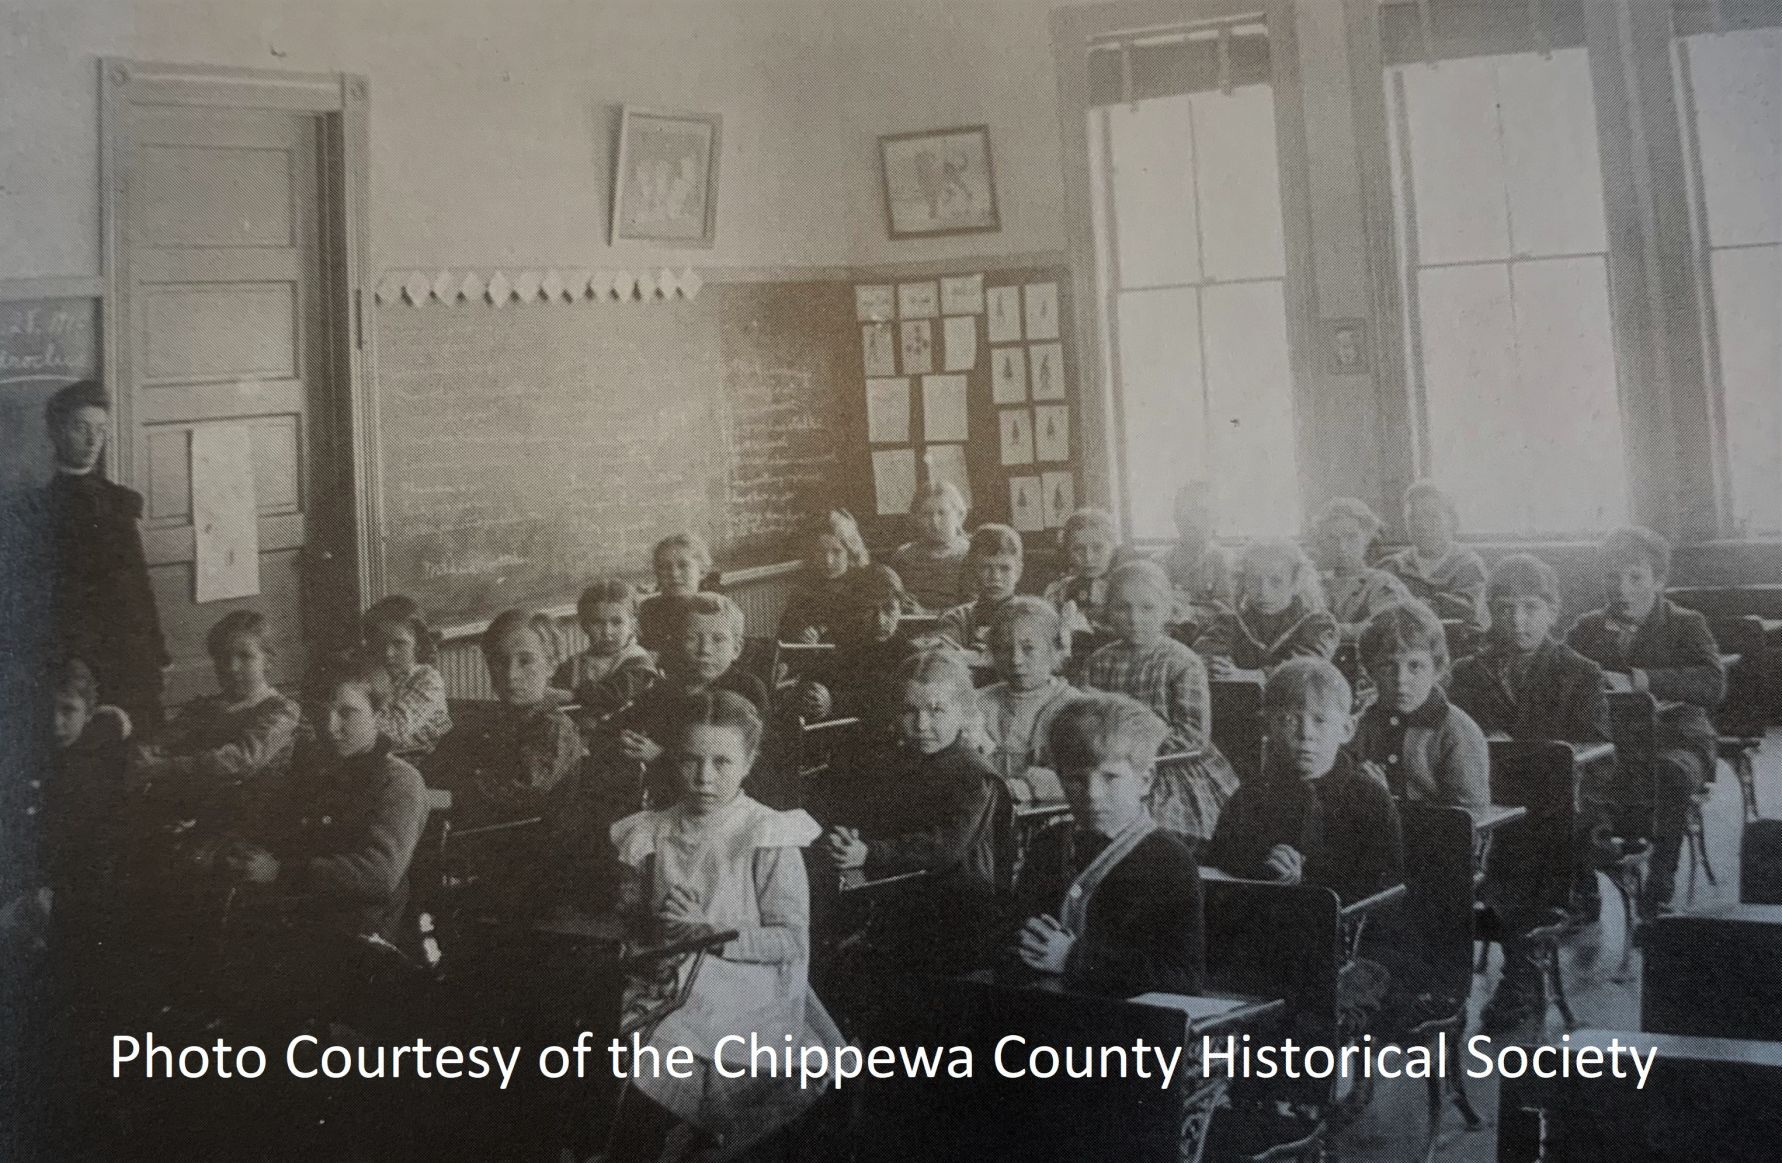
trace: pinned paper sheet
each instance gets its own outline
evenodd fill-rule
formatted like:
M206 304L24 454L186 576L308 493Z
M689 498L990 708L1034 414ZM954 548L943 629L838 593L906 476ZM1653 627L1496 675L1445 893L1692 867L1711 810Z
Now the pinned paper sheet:
M1019 476L1010 478L1010 493L1011 523L1018 532L1041 532L1046 527L1042 502L1042 480L1036 476Z
M966 378L961 375L926 375L922 379L924 431L923 436L925 442L962 442L968 439L967 402Z
M973 369L977 362L977 321L975 316L967 315L945 318L943 326L945 348L944 355L944 369L948 371L967 371Z
M863 285L855 287L857 322L881 322L890 320L894 317L895 303L894 291L892 285Z
M1058 288L1056 282L1028 284L1024 290L1025 321L1026 337L1031 340L1049 340L1059 338L1059 323L1057 309L1057 298Z
M1064 382L1062 345L1057 343L1031 345L1028 358L1033 400L1037 401L1064 400L1067 395Z
M1001 461L1004 466L1027 465L1033 463L1035 450L1033 425L1030 412L1025 408L999 410Z
M993 343L1018 341L1022 338L1020 288L1012 286L990 288L986 291L989 341Z
M873 323L862 327L862 336L865 374L869 377L893 376L897 374L896 341L893 325L889 323Z
M1026 354L1024 348L1017 346L993 348L992 363L992 400L998 404L1024 403L1026 399Z
M974 275L943 278L940 282L941 311L946 315L972 315L984 313L983 274Z
M905 375L924 374L933 371L933 348L932 325L927 319L900 323L902 358L902 370Z
M910 511L916 488L916 468L913 449L875 450L872 454L873 472L878 515L902 515Z
M195 601L201 603L255 596L260 590L257 504L254 478L252 433L242 424L206 424L191 430L191 481L195 552Z
M1070 460L1070 436L1069 409L1067 405L1048 405L1035 410L1035 447L1038 460L1044 462L1057 462Z
M910 387L908 378L875 378L866 380L868 429L869 443L882 444L907 444L910 439Z
M927 447L924 454L928 469L929 482L950 482L959 490L968 510L973 507L973 497L969 479L963 445L953 444L940 444Z
M1043 473L1042 478L1042 506L1044 523L1047 528L1062 527L1075 508L1074 499L1074 479L1069 471Z
M939 314L939 297L936 282L900 283L897 288L897 302L899 317L906 319L931 318Z

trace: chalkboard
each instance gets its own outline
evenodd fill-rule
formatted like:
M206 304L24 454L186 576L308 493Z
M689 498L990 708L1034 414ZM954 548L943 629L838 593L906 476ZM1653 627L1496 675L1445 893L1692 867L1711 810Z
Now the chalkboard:
M98 301L92 297L0 300L0 498L45 482L53 469L52 452L44 426L43 409L50 395L70 382L99 375Z
M853 502L859 475L840 470L863 460L846 386L853 360L851 288L841 283L759 284L708 285L694 301L644 304L383 306L377 316L381 464L385 508L382 532L388 589L412 595L443 625L479 620L508 605L567 603L589 579L606 574L647 575L653 543L671 532L690 529L709 538L723 568L734 569L798 556L790 535L802 514L815 506Z

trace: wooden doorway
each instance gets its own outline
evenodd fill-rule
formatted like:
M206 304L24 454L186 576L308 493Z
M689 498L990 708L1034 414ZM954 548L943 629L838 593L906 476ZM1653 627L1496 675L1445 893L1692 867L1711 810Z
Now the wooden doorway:
M336 647L352 636L365 588L363 539L375 526L369 464L374 436L368 401L369 361L361 331L359 266L365 250L365 81L360 77L207 69L107 59L102 64L102 210L107 264L103 362L116 407L111 471L145 496L144 545L173 663L166 696L176 702L210 688L204 637L209 626L233 608L256 608L275 626L274 681L288 687L301 676L305 646ZM210 495L220 492L254 514L229 526L256 542L220 590L204 548L218 521L200 535Z

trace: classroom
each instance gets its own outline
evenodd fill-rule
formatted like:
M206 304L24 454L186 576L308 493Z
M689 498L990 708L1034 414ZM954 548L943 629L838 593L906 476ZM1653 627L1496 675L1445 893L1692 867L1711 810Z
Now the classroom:
M0 0L0 1156L590 1160L1770 1158L1781 1135L1782 963L1782 4L1739 0ZM479 1077L322 1069L421 1046L513 1052ZM120 1069L114 1048L152 1046L178 1069ZM258 1050L262 1070L224 1072L224 1044ZM1236 1070L1238 1055L1332 1070Z

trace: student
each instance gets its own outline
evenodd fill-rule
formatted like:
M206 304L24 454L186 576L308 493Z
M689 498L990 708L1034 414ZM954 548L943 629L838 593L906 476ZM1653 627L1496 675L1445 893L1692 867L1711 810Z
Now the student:
M148 573L139 526L144 504L142 495L106 479L102 461L111 421L109 401L101 384L85 379L57 391L46 404L45 417L54 448L56 472L42 494L51 579L55 656L83 659L93 671L102 701L120 708L130 717L136 735L147 737L162 724L163 670L170 662Z
M909 601L896 573L884 565L875 564L864 567L851 589L852 611L837 636L836 649L805 679L797 684L797 708L807 721L833 717L854 717L867 720L874 730L882 717L882 694L903 665L921 649L901 627L901 616Z
M1296 543L1282 539L1251 542L1240 553L1238 568L1239 603L1235 609L1219 613L1195 642L1195 651L1205 657L1213 679L1259 676L1290 657L1333 657L1339 641L1335 621L1322 608L1322 592L1310 561Z
M687 1047L694 1054L690 1078L644 1072L634 1082L654 1108L625 1115L617 1157L628 1157L650 1137L676 1138L665 1124L670 1116L681 1124L679 1139L733 1156L795 1117L823 1091L821 1084L806 1089L793 1077L749 1076L745 1045L750 1036L780 1052L799 1053L804 1046L838 1047L844 1040L808 984L810 900L801 851L819 837L819 825L803 811L774 811L741 791L759 750L762 722L751 702L728 690L710 690L680 701L666 743L681 791L672 806L637 813L615 823L610 831L622 868L620 906L644 937L672 936L687 929L734 930L737 935L702 961L687 997L651 1030L649 1043L665 1055L671 1047ZM670 1002L683 986L684 964L668 961L626 985L624 1008L627 1021ZM730 1034L744 1039L743 1049L725 1051L726 1070L718 1069L719 1042Z
M1725 670L1705 617L1663 597L1671 563L1671 546L1663 536L1641 526L1615 530L1603 541L1599 555L1606 606L1581 616L1566 634L1567 644L1602 667L1608 690L1649 692L1660 704L1656 767L1655 847L1641 902L1644 917L1668 909L1674 889L1688 805L1716 764L1717 733L1708 716L1726 695Z
M1118 534L1111 514L1096 508L1081 508L1072 513L1061 530L1060 542L1070 566L1069 571L1048 585L1043 596L1061 611L1067 633L1108 632L1109 628L1104 609L1109 597L1110 574L1119 546Z
M638 610L638 640L648 650L659 655L672 639L679 605L703 589L713 563L711 552L702 537L690 532L684 532L662 539L655 547L652 560L657 583L657 593L641 600Z
M550 683L554 688L566 691L580 708L575 717L587 731L631 704L659 678L654 656L637 641L637 598L633 586L620 578L598 580L582 591L577 603L577 619L589 643L586 650L569 658L557 668Z
M585 750L574 725L561 710L568 695L549 686L556 644L555 630L548 615L524 609L509 609L499 614L484 631L480 644L498 708L481 730L456 732L451 736L450 763L465 781L461 822L484 824L559 813L571 797Z
M128 719L119 709L99 704L97 681L85 663L75 658L53 669L48 686L53 703L54 761L41 790L41 882L52 889L58 928L83 948L101 936L96 924L115 887L115 873L123 838Z
M844 509L834 509L818 515L807 528L805 573L801 583L789 598L777 631L778 641L793 643L830 643L851 609L850 587L870 559L854 517Z
M1194 480L1183 485L1175 494L1173 514L1179 537L1158 559L1175 590L1177 600L1172 622L1207 629L1219 613L1232 609L1236 596L1231 564L1224 550L1216 543L1215 488L1210 480Z
M1313 523L1311 534L1322 571L1321 579L1329 611L1344 640L1355 641L1366 621L1385 607L1409 600L1411 595L1394 575L1368 565L1368 553L1382 525L1379 519L1365 503L1352 497L1335 498L1325 505Z
M423 780L413 767L392 755L378 723L394 691L384 661L370 654L355 654L325 662L311 681L312 715L321 744L294 766L286 786L264 807L244 838L225 846L219 857L224 870L245 884L271 889L294 903L296 912L313 930L343 941L363 936L394 944L408 896L408 869L428 813Z
M1441 685L1450 667L1444 628L1433 612L1419 601L1387 608L1370 619L1360 638L1360 658L1378 693L1378 699L1361 717L1352 750L1365 767L1382 778L1396 799L1481 809L1489 804L1489 750L1482 731L1465 711L1448 703Z
M1242 878L1328 886L1347 904L1403 881L1402 835L1397 807L1382 783L1362 772L1343 749L1355 730L1350 686L1333 664L1321 658L1295 658L1282 663L1269 675L1264 695L1264 718L1269 744L1262 778L1239 789L1225 808L1203 862Z
M1211 836L1225 801L1237 787L1236 774L1211 740L1210 704L1206 669L1199 656L1165 632L1173 595L1166 576L1153 561L1132 561L1115 568L1109 576L1108 622L1116 640L1095 651L1084 664L1080 682L1086 688L1127 695L1159 714L1171 728L1164 750L1190 753L1159 771L1150 793L1149 808L1160 825L1201 841Z
M1018 800L1060 800L1064 793L1048 743L1053 718L1078 694L1057 672L1065 656L1059 641L1060 620L1054 607L1039 598L1018 595L1002 604L989 628L989 651L999 681L978 691L979 722L988 757ZM1144 782L1148 791L1152 779L1147 775Z
M878 937L885 954L900 965L942 971L981 964L982 942L993 918L998 873L993 844L1001 781L964 735L975 703L971 675L955 651L938 650L913 657L897 675L899 741L854 772L849 791L823 813L831 820L821 851L837 871L861 870L869 880L918 871L928 875L885 914L886 928Z
M1091 694L1071 699L1050 723L1049 744L1073 815L1037 836L1026 857L1018 890L1020 912L1028 918L1018 936L1017 955L1030 970L1059 978L1068 989L1124 997L1155 991L1193 995L1200 991L1203 969L1201 888L1196 862L1188 846L1174 834L1157 828L1144 805L1167 726L1147 709L1122 695Z
M1403 519L1410 544L1382 559L1379 566L1397 576L1411 594L1428 605L1441 619L1461 621L1471 631L1482 632L1489 622L1485 598L1487 574L1478 553L1457 543L1458 512L1452 500L1433 482L1421 479L1407 488L1403 500Z
M134 757L133 776L158 800L175 804L180 810L215 816L211 823L228 825L250 796L281 779L289 762L300 718L299 706L270 685L265 671L272 654L270 625L262 614L249 610L235 610L223 616L210 630L205 641L220 692L187 705L154 744L140 748Z
M433 663L437 653L437 637L428 626L416 602L403 595L390 595L371 606L362 617L362 633L366 648L383 659L392 681L392 691L379 713L379 730L394 752L427 755L452 728L443 680Z
M946 611L940 618L938 635L962 649L981 656L986 649L991 625L998 613L1014 596L1023 568L1023 545L1019 534L1008 525L986 524L973 531L964 571L973 586L973 595L970 601Z
M962 598L961 569L970 545L962 529L967 507L961 493L952 482L931 480L916 489L910 513L918 538L894 550L891 564L921 612L939 612L957 605Z

